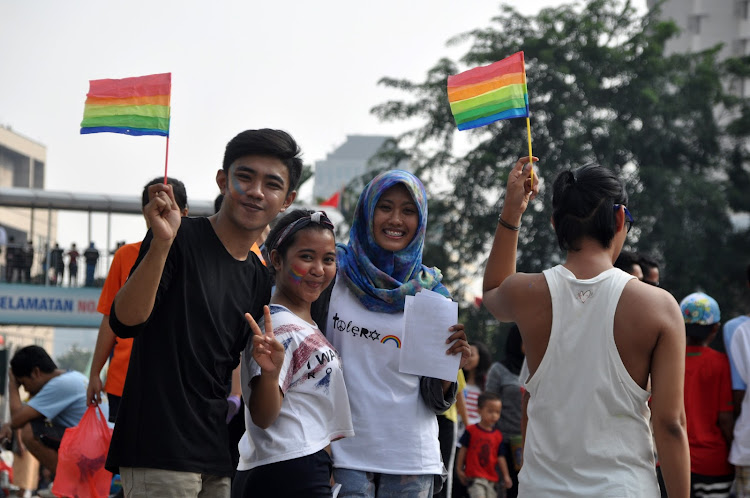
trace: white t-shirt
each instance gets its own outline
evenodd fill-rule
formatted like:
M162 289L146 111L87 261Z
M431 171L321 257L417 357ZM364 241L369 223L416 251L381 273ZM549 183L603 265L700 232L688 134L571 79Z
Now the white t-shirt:
M734 426L734 437L729 457L729 462L738 466L750 466L750 394L746 391L742 402L740 415ZM750 384L750 321L744 321L734 332L731 341L730 350L737 372L746 384Z
M470 384L466 384L463 394L467 413L469 419L467 426L475 425L479 422L481 418L478 411L478 397L482 394L482 390L478 386Z
M306 322L281 305L270 305L275 338L285 347L285 357L279 378L279 386L284 396L279 416L268 429L260 429L253 423L248 407L244 408L246 430L239 443L240 459L237 470L248 470L263 465L298 458L316 453L337 439L353 436L351 413L339 355L314 324ZM261 369L252 357L252 340L249 340L243 355L241 372L244 400L249 401L251 391L249 383L252 378L261 374ZM258 324L264 330L264 320Z
M437 418L420 396L420 377L399 372L399 359L403 325L403 312L393 313L374 312L366 309L350 291L342 279L337 279L330 301L326 329L327 336L346 361L345 378L351 406L355 437L335 442L332 446L334 467L397 475L441 474L442 467L438 437Z

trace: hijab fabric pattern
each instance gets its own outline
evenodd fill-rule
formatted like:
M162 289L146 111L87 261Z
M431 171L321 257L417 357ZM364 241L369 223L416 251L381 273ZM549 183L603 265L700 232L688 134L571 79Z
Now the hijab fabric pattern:
M401 170L391 170L376 176L363 190L356 206L348 245L337 244L337 258L340 272L350 290L366 308L373 311L392 313L403 311L406 295L415 295L421 289L432 290L450 298L449 291L440 283L442 275L439 269L425 267L422 262L427 216L426 192L420 180L411 173ZM410 243L402 250L393 252L382 249L375 241L373 233L373 218L377 201L385 191L397 184L404 184L417 206L419 217L418 227Z

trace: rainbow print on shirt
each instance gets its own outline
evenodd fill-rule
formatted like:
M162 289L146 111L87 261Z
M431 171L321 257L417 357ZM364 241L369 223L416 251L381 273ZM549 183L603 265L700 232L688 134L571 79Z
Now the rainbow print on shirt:
M401 341L397 336L393 335L387 335L381 339L381 343L384 344L388 341L392 341L395 342L397 348L401 349Z

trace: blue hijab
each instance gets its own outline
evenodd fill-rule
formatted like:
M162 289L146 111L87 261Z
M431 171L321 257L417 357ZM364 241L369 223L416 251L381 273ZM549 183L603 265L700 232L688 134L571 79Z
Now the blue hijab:
M421 289L432 290L450 298L449 291L440 283L442 275L439 269L425 267L422 262L427 216L426 192L420 180L408 171L392 170L377 175L363 190L356 206L348 244L337 244L337 259L340 273L350 290L368 310L379 312L394 313L403 311L406 295L415 295ZM373 216L378 199L387 190L397 184L404 184L418 208L419 220L418 228L411 242L402 250L395 252L385 250L376 244L373 232Z

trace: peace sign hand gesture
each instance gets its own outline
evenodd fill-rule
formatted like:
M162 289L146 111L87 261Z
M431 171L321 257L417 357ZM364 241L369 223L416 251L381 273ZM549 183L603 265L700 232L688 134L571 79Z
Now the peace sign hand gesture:
M285 352L284 346L278 341L277 341L273 332L270 310L268 306L264 306L264 315L265 335L260 329L252 316L248 313L244 314L250 326L253 333L252 339L253 343L252 356L261 369L261 373L278 377L284 362Z

